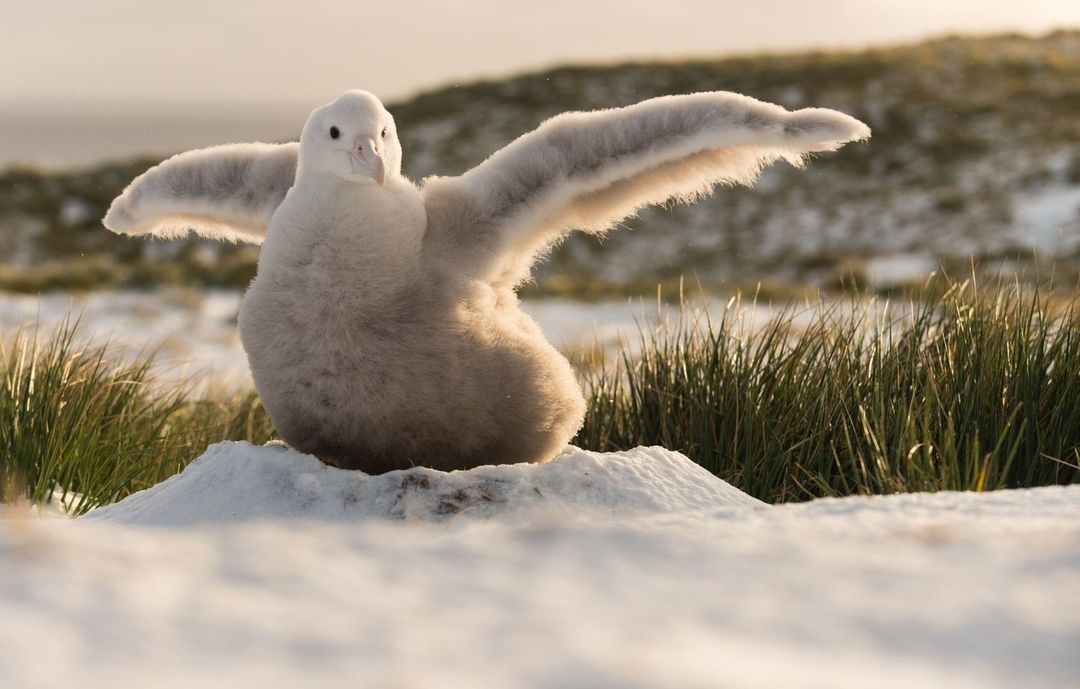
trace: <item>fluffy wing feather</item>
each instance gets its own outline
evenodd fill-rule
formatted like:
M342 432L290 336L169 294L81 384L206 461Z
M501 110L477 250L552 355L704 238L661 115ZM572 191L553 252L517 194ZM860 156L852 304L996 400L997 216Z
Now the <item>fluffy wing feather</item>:
M219 146L182 153L168 159L136 178L112 203L103 221L104 225L114 232L131 235L150 234L161 237L178 237L190 231L209 238L260 243L265 237L271 217L293 184L296 174L298 143L274 144L251 143Z
M708 194L716 184L752 184L766 165L782 159L801 167L809 153L835 150L847 142L868 139L870 128L850 116L828 109L789 110L734 93L713 92L657 98L619 109L561 114L522 136L461 177L426 179L423 190L429 218L428 236L435 252L451 252L485 280L515 284L526 278L536 257L572 229L601 233L644 206L673 200L690 202Z

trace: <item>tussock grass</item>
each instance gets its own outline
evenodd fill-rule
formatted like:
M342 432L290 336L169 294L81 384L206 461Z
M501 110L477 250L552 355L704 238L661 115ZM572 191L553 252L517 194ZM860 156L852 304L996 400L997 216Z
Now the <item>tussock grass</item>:
M641 334L639 359L623 353L614 367L589 369L584 373L591 411L575 442L592 450L611 451L641 445L660 445L683 452L707 469L745 491L768 502L800 500L821 496L943 490L983 490L1074 482L1080 475L1080 320L1074 303L1054 304L1048 296L1009 286L982 293L971 283L956 284L868 319L866 310L825 309L800 328L793 307L752 332L734 309L728 309L718 324L684 314L677 322Z
M212 400L192 400L183 387L156 385L151 374L153 359L148 356L127 362L112 359L108 345L84 346L78 340L78 321L68 321L44 341L32 330L21 330L0 346L0 501L24 498L40 503L59 498L75 515L152 485L177 472L212 443L231 438L265 442L272 432L269 419L252 393Z
M819 496L943 490L985 490L1075 482L1080 478L1080 318L1075 301L1017 287L979 291L969 282L944 288L931 288L916 299L884 308L865 301L813 311L808 321L792 306L764 324L749 325L739 308L728 308L717 323L684 310L675 322L640 333L639 348L625 347L611 367L598 358L581 368L590 410L575 443L601 452L655 444L682 451L707 469L750 494L770 502L801 500ZM193 399L189 388L154 383L150 356L128 361L113 359L109 345L82 346L76 321L43 340L29 329L17 333L0 347L0 501L62 499L75 514L121 498L175 474L213 442L243 439L262 444L273 434L272 424L253 393Z

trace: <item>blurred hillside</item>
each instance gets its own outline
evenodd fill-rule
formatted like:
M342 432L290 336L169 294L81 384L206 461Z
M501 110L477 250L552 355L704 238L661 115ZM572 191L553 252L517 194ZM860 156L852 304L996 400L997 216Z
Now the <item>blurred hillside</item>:
M957 272L968 272L972 256L983 271L1034 279L1053 262L1058 280L1073 282L1080 272L1080 32L1061 32L1042 37L947 38L917 45L852 53L813 53L673 63L561 68L501 81L447 87L389 107L399 123L409 177L460 173L557 112L624 105L657 95L728 89L793 108L812 106L836 108L865 120L875 130L872 142L823 156L804 171L779 166L767 172L755 189L723 189L703 204L648 210L603 241L576 235L539 269L539 288L575 294L642 290L685 274L719 290L761 282L779 289L833 285L846 278L881 289L917 278L941 264ZM252 277L258 248L190 240L169 242L112 237L98 222L111 200L133 177L157 161L141 160L60 174L16 168L0 174L0 287L29 291L114 285L137 286L173 282L242 287Z

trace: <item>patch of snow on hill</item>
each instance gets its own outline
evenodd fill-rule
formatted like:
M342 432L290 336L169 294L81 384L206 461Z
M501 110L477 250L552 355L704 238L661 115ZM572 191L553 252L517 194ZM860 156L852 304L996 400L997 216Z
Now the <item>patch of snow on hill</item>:
M1080 186L1053 186L1017 197L1013 202L1014 222L1014 235L1018 244L1032 248L1047 256L1053 257L1073 255L1080 244Z

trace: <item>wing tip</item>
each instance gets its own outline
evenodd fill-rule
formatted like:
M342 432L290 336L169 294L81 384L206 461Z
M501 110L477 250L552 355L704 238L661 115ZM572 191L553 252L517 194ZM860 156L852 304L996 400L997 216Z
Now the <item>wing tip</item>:
M807 144L813 146L813 150L834 150L848 143L870 140L872 133L870 127L856 118L839 111L823 108L806 108L789 113L784 126L785 134L803 141Z
M119 235L135 236L146 233L146 229L141 227L139 221L135 214L129 188L122 193L113 200L101 221L102 225L108 230Z
M131 234L131 229L134 224L129 212L124 207L123 196L118 196L112 203L101 221L103 226L108 230L114 233L124 235Z

